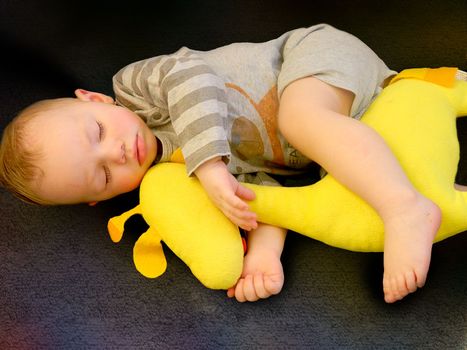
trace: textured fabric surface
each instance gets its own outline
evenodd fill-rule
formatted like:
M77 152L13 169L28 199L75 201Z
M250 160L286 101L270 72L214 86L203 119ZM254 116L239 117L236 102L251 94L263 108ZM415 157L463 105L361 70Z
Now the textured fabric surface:
M0 189L0 349L331 349L340 348L371 349L465 349L467 345L467 235L461 234L434 246L431 268L425 288L394 305L384 304L381 288L383 254L362 254L335 249L292 233L288 236L283 257L286 280L282 293L270 299L251 304L241 304L226 298L224 292L208 290L199 283L180 260L166 249L168 269L159 279L149 280L139 275L132 264L132 247L138 235L126 235L119 245L112 244L106 233L107 219L133 206L138 199L135 192L93 207L81 206L42 208L23 204ZM0 129L20 108L37 99L72 95L74 88L79 87L111 94L111 77L120 67L142 58L173 52L183 45L204 51L233 42L269 40L290 29L325 22L352 33L364 41L393 69L427 66L458 66L466 71L467 5L464 0L385 1L384 5L375 1L267 1L175 1L162 5L135 6L107 1L89 5L48 0L2 1L0 13L0 35L3 62L0 66ZM459 119L458 128L461 150L458 181L467 185L467 121ZM128 231L144 232L146 225L136 217L127 224Z

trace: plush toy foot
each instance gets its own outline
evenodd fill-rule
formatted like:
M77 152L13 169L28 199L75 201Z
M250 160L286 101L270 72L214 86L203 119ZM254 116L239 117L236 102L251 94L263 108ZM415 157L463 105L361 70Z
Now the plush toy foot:
M425 284L431 258L432 244L441 222L441 211L434 203L422 196L409 203L399 206L393 216L385 220L384 276L383 281L384 298L388 304L400 300L408 294L414 292Z

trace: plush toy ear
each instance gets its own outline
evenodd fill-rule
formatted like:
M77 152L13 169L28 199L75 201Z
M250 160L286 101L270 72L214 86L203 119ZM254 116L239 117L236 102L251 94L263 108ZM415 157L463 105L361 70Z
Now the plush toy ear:
M133 251L133 258L136 269L144 276L150 278L155 278L163 274L166 270L167 264L161 243L161 239L154 229L150 227L145 233L141 235L135 244Z

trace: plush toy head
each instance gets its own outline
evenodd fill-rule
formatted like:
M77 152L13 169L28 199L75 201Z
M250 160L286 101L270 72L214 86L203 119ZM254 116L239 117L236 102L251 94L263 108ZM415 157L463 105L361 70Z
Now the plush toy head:
M459 148L456 131L456 116L467 115L467 82L454 80L453 70L445 70L440 74L427 69L412 71L408 79L402 79L387 87L374 102L362 118L363 122L377 130L387 142L411 180L418 190L438 204L443 214L442 225L434 241L438 241L467 230L467 193L454 190L454 183L459 157ZM134 259L137 269L146 277L157 277L165 271L166 263L161 244L161 240L190 267L194 275L207 287L217 289L227 289L236 283L241 273L243 260L243 248L238 229L212 204L196 179L187 177L184 164L164 163L151 168L145 176L140 189L140 205L131 211L109 221L109 231L113 240L119 241L123 232L123 222L132 214L141 213L151 228L135 243ZM258 215L259 221L287 228L333 246L356 251L383 251L383 225L376 212L364 202L328 175L315 184L304 187L290 188L247 185L255 191L257 198L249 205ZM419 80L428 77L436 83Z

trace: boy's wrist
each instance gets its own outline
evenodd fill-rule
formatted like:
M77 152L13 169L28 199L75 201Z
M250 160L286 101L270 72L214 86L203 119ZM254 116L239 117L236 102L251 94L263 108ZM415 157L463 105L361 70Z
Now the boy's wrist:
M206 174L207 174L216 169L228 170L225 164L221 159L221 157L216 157L211 159L210 159L203 163L194 171L195 175L199 178L201 178Z

